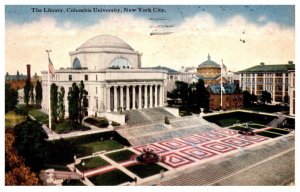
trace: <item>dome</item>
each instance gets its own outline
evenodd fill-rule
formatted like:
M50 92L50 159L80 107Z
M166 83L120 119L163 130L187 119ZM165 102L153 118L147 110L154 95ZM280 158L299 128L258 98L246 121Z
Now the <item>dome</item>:
M97 48L106 49L106 48L111 49L125 49L133 51L132 47L131 47L125 42L119 38L111 35L98 35L100 36L96 36L88 40L80 46L77 50L80 50L88 48L93 48L93 49Z
M210 59L211 58L209 54L208 55L208 59L209 60L205 61L199 65L198 64L198 68L221 68L221 66L215 62Z

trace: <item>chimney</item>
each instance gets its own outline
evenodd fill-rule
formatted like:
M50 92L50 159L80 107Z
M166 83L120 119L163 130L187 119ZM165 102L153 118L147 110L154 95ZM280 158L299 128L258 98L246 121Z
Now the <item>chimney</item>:
M31 75L30 71L31 73L30 68L30 64L25 65L27 66L27 81L30 82L31 82Z
M261 62L260 65L264 66L266 64L263 62Z
M288 61L289 66L290 65L293 65L293 61Z

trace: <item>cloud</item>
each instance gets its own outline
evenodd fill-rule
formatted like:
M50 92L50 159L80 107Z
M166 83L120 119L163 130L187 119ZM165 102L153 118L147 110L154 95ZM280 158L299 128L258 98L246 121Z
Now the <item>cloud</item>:
M22 24L8 23L5 30L5 68L10 74L14 74L18 68L18 71L26 72L26 64L31 64L33 72L39 73L43 70L47 70L47 58L46 49L52 49L51 58L55 68L66 67L71 66L68 52L73 51L86 41L94 36L102 34L111 34L119 37L129 44L136 50L143 53L142 60L142 66L151 66L162 65L176 69L180 69L183 66L197 66L207 59L207 54L210 53L213 60L219 63L223 60L229 70L235 71L244 69L263 62L273 64L287 63L287 61L295 59L295 32L294 28L283 28L275 23L268 23L264 25L258 25L250 22L240 15L235 15L223 23L218 23L211 14L199 14L185 19L181 24L169 29L173 33L169 35L149 35L154 29L149 27L159 25L153 21L124 14L111 14L108 16L99 20L95 24L87 27L81 27L69 21L65 21L61 26L54 18L48 17L43 17L36 21ZM240 39L244 39L246 43L242 43Z

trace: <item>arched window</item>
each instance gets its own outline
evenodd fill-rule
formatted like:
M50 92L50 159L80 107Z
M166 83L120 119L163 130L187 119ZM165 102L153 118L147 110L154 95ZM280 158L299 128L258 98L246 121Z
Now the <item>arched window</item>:
M74 62L73 60L73 68L81 68L81 64L78 58L75 58Z
M123 58L118 58L114 60L113 60L110 65L110 68L115 68L124 69L128 69L132 68L132 65L131 64L127 59Z

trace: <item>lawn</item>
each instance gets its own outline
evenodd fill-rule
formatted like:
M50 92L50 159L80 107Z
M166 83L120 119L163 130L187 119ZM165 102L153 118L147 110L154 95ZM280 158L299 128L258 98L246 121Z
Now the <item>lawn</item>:
M225 127L230 126L237 123L243 123L250 122L255 124L259 124L266 125L270 122L275 118L277 118L275 116L265 115L253 113L241 112L230 112L232 113L227 113L202 117L208 121L215 123L222 127Z
M257 129L265 128L266 126L265 125L253 124L248 124L249 127Z
M259 135L271 138L275 138L281 136L281 135L266 131L262 131L264 132L260 132L256 134Z
M109 124L109 120L108 122L107 118L103 117L96 118L92 117L89 117L84 120L84 121L90 124L100 128L107 128ZM116 122L112 121L112 126L119 126L120 124Z
M86 186L79 180L72 179L68 180L64 180L62 184L64 186Z
M81 171L84 171L96 168L101 167L108 165L110 165L109 163L100 157L99 156L95 156L97 157L94 157L86 159L82 159L80 163L75 165L76 168Z
M275 128L271 128L273 129L270 129L267 131L275 133L284 134L284 135L289 133L289 131Z
M112 140L105 140L103 141L97 141L83 144L79 145L78 145L76 150L77 152L77 156L82 156L91 155L91 154L96 152L105 150L108 151L124 148L122 147L125 147L116 141Z
M16 125L21 123L26 120L26 116L16 114L16 113L12 111L5 114L5 127L8 128L14 128L15 126Z
M162 171L160 170L168 171L166 170L169 170L157 164L153 164L155 163L151 164L136 164L125 168L127 169L133 173L137 175L141 178L145 178L153 175L158 174Z
M116 162L119 162L131 160L133 156L134 157L136 155L135 153L129 150L124 150L120 151L107 154L105 155Z
M68 133L74 131L80 131L78 130L83 131L90 130L91 128L84 125L78 123L74 124L73 128L71 128L71 124L70 121L66 120L62 121L64 122L59 122L55 124L53 124L53 128L52 128L55 132L60 134L63 133Z
M47 124L49 120L48 115L42 112L41 110L37 109L31 109L33 110L29 110L29 115L33 116L37 121L43 124Z
M104 173L103 174L91 177L89 179L94 185L103 186L112 186L121 184L127 182L132 182L133 180L133 179L121 171L119 169Z
M229 129L236 130L240 130L245 127L239 126L232 126L234 127L230 127Z

